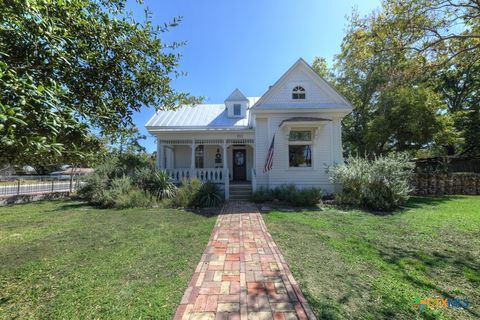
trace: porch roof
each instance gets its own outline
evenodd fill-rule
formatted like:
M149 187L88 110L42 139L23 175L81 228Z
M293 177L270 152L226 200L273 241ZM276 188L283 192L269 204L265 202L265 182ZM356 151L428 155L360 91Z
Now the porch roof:
M192 129L245 129L249 128L249 111L248 109L245 118L237 118L228 117L226 108L224 104L199 104L201 105L192 106L186 105L174 110L158 110L147 123L146 127L148 131L155 131L165 129L183 129L187 130ZM252 105L259 99L255 97L249 97L250 104Z

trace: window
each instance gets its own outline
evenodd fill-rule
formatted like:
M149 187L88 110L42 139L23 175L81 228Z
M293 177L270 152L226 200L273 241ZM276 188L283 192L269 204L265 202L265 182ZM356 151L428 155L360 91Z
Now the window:
M240 116L241 114L241 104L234 104L234 108L233 113L235 116Z
M289 167L312 167L312 132L308 130L292 130L289 134Z
M195 168L204 168L204 147L203 145L199 145L195 150Z
M289 136L289 141L311 141L311 131L290 131Z
M301 99L305 99L306 97L305 89L301 86L297 86L293 89L292 94L292 99L296 100Z
M311 167L311 146L309 145L290 145L289 148L289 166L292 167Z

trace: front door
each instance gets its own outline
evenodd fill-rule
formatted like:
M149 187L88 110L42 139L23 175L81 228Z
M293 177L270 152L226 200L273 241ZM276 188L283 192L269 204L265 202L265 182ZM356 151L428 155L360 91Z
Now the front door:
M238 181L242 181L246 180L246 150L242 149L243 150L235 150L234 148L233 153L233 180Z

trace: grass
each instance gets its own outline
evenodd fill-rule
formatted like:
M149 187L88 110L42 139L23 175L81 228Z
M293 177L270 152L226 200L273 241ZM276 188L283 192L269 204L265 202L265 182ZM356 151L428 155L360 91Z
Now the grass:
M45 202L0 208L0 319L95 319L167 319L172 317L207 242L216 218L173 209L98 210L80 202L66 201Z
M480 196L454 196L441 198L413 198L404 210L382 216L358 210L345 210L329 207L317 211L287 212L276 211L263 215L269 230L281 249L312 308L319 319L475 319L480 317ZM469 309L441 308L419 312L414 306L416 298L426 298L444 294L451 297L468 297Z

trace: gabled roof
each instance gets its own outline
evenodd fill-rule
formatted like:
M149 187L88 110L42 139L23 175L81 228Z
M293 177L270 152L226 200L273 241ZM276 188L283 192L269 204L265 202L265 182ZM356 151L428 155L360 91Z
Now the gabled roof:
M229 95L225 101L225 102L230 101L249 101L247 97L237 88Z
M185 130L208 129L219 129L244 130L249 128L249 111L247 108L247 113L245 118L236 118L228 117L226 108L224 104L201 104L193 106L185 105L173 110L158 110L145 125L148 131L181 129ZM246 99L253 105L258 99L258 97L250 97Z
M275 83L271 86L251 108L254 110L258 110L263 103L265 103L272 94L292 73L297 67L301 66L306 73L320 86L325 90L331 95L337 98L341 103L329 103L324 105L316 104L312 104L304 103L295 105L295 108L305 108L309 109L324 108L331 108L340 107L353 109L353 107L349 101L341 94L327 81L316 72L303 58L299 58Z

